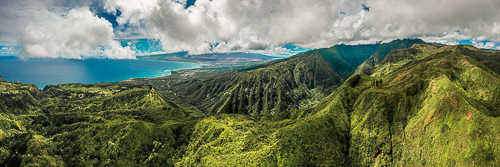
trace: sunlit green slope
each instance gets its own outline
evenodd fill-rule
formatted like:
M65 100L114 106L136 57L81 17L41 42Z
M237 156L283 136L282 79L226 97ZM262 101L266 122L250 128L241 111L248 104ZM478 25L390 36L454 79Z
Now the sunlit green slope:
M217 75L190 78L182 80L155 79L146 81L155 84L159 90L175 94L175 99L183 99L177 103L187 103L192 106L196 106L201 112L210 115L222 113L232 113L256 115L263 114L274 115L286 110L307 108L315 104L341 85L359 65L369 58L376 57L384 57L391 49L411 47L415 43L423 43L418 39L405 39L383 44L365 45L338 45L328 48L312 50L286 59L273 61L268 63L251 67L234 72L224 73Z
M494 166L498 164L499 149L495 145L500 138L498 124L500 113L498 106L500 98L500 76L475 60L456 52L456 47L438 48L428 45L415 47L419 53L426 53L419 47L435 49L432 54L415 57L410 61L379 76L356 75L351 77L338 89L312 109L284 112L273 118L254 119L238 115L218 115L197 123L192 142L186 155L177 165L200 165L204 166L239 165L265 165L304 166L308 165L327 166L467 166L475 165ZM396 56L407 57L403 54Z
M444 46L416 42L410 46L404 43L400 45L391 45L389 51L373 46L368 47L339 45L331 48L310 51L294 57L216 76L182 79L164 78L136 80L114 83L49 85L42 91L31 85L0 80L0 166L473 166L498 166L500 150L496 145L500 139L499 117L500 113L500 75L497 67L499 51L481 50L468 45ZM377 57L373 55L385 55L364 74L357 74L346 78L338 67L353 69L364 62L363 57ZM340 63L340 58L351 63ZM343 56L355 52L353 57ZM401 50L394 46L404 46Z
M176 163L175 157L181 156L182 146L187 144L194 121L185 112L173 103L168 102L149 85L140 85L121 83L111 83L109 84L78 84L52 85L45 88L38 97L36 108L23 110L8 106L16 112L3 113L0 122L0 165L5 166L142 166L166 166ZM24 85L2 81L1 84L10 86L9 92L13 87L21 91L18 95L23 95ZM25 107L26 100L19 98L11 98L11 102ZM7 98L13 96L2 94L1 98Z

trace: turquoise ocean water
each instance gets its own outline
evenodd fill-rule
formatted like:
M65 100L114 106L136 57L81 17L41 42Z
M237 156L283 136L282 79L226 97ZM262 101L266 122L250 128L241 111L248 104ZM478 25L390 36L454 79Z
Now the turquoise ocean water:
M42 88L46 85L51 84L78 83L116 82L132 78L149 78L169 75L172 70L195 68L200 66L200 64L181 62L175 62L148 60L122 60L100 59L87 59L83 60L65 59L33 59L23 60L14 56L0 56L0 75L5 79L11 81L20 81L24 83L31 83L36 85L37 87Z

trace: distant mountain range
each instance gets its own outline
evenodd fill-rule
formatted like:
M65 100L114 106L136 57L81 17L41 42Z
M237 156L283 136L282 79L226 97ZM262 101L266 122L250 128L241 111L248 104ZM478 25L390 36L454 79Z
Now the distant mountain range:
M41 90L32 85L0 80L0 164L6 166L227 166L474 166L494 166L500 163L500 151L496 145L500 140L500 108L500 51L478 49L469 45L450 46L426 43L419 39L405 39L383 44L363 45L338 45L328 48L311 50L291 57L218 74L185 78L173 76L150 79L134 79L116 83L50 85ZM206 55L189 60L207 60ZM183 56L165 56L179 58Z
M142 59L160 60L171 61L181 61L185 62L206 63L225 63L246 62L263 62L273 60L275 57L268 56L260 54L250 53L239 52L229 53L213 53L207 54L191 55L186 52L177 52L179 53L162 54L156 55L140 56L137 58Z

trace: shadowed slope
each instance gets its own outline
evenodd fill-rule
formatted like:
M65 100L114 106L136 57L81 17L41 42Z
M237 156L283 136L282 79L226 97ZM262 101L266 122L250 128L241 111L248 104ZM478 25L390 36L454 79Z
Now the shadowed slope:
M15 166L37 165L42 166L161 166L174 165L173 157L179 156L178 151L184 150L180 147L186 144L193 125L192 118L174 103L167 101L149 85L141 85L114 83L105 83L101 84L74 84L54 85L46 86L44 93L34 86L32 87L41 93L37 100L36 112L26 113L22 115L6 115L1 112L0 123L0 165Z
M337 90L312 109L298 110L283 112L270 119L252 119L248 117L232 115L219 115L198 123L193 137L195 142L188 146L188 153L178 165L204 165L213 166L245 164L250 165L267 165L304 166L308 165L335 166L469 166L474 164L488 166L498 163L498 149L493 144L500 142L498 136L500 129L494 126L498 123L500 111L492 106L500 101L500 76L475 60L451 50L445 50L432 55L414 60L377 77L364 75L353 75ZM403 53L403 57L407 56L405 52L397 52Z
M181 98L198 107L202 112L211 114L222 113L261 114L269 114L273 115L285 110L306 108L315 104L342 84L356 68L360 64L370 57L375 58L383 57L388 53L390 49L409 47L416 43L423 42L420 40L407 40L396 40L392 42L384 44L348 46L350 45L337 45L331 48L317 49L306 52L286 59L274 61L240 70L238 72L226 73L220 75L203 77L197 77L174 83L166 81L169 86L162 89L174 92Z
M323 49L239 71L213 76L191 78L179 81L169 78L142 80L146 84L130 81L117 83L53 85L46 87L45 91L29 90L29 85L7 82L0 82L8 91L29 91L37 102L24 107L5 105L15 113L2 112L0 118L0 165L18 166L246 166L494 166L500 163L500 151L496 145L500 139L500 108L500 75L493 71L496 52L480 50L470 46L440 46L425 44L415 44L411 48L394 49L371 69L371 75L357 74L345 80L323 55L328 55L333 60L340 60L339 49ZM213 116L192 118L197 108L212 112ZM19 102L21 98L11 98L2 94L2 98ZM368 49L357 54L360 58L367 55ZM348 53L349 47L343 46L342 50ZM362 59L352 58L351 62ZM463 55L468 54L476 59Z
M36 107L39 103L35 97L42 92L35 86L31 84L25 84L18 82L8 82L0 77L0 113L7 114L12 114L16 115L23 114L32 114L36 112Z
M370 75L372 73L370 73L374 66L378 64L380 62L394 49L407 48L411 47L415 44L421 44L425 43L423 40L419 39L406 39L404 40L396 40L390 43L382 45L382 46L378 48L374 54L372 55L365 61L355 69L353 73L356 74L366 74Z

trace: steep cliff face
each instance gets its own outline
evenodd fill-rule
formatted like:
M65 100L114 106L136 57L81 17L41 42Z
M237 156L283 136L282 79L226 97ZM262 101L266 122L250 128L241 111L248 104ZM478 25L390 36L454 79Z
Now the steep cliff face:
M355 74L346 79L324 56L329 54L331 60L341 58L339 48L312 51L290 58L219 75L179 80L166 78L154 79L137 82L49 85L42 91L32 85L13 82L0 82L0 165L5 166L241 166L467 166L475 165L494 166L500 163L500 151L496 145L500 139L500 108L500 76L495 69L497 51L480 50L471 46L439 46L427 44L414 44L411 48L393 49L370 70L371 75ZM347 62L362 62L361 57L374 54L367 53L377 49L369 48ZM209 116L196 115L198 109L210 111ZM349 47L341 46L343 51L348 52Z
M396 40L390 43L385 44L380 47L366 60L361 64L354 70L353 74L365 74L369 75L373 74L371 72L375 65L379 64L380 62L384 60L387 55L393 50L396 49L409 48L413 46L415 44L422 44L426 43L423 40L419 39L406 39L404 40Z
M354 165L358 166L382 164L381 163L398 165L433 165L467 166L480 163L487 166L497 163L494 157L498 156L491 144L497 142L496 135L499 129L489 126L496 124L500 111L492 106L499 103L500 93L497 86L500 80L498 75L473 59L452 51L445 51L423 59L409 63L390 73L372 79L384 81L381 85L366 90L358 97L356 106L351 119L351 143L350 156Z
M301 104L307 106L310 98L316 96L322 96L330 93L343 82L343 78L336 73L319 55L313 55L305 54L270 66L249 71L238 72L192 82L190 83L180 82L175 85L186 98L195 101L203 102L201 108L211 114L223 113L258 114L273 114L288 109L299 108ZM313 91L318 94L312 94Z
M406 39L407 40L396 40L390 43L382 44L348 46L350 45L337 45L331 48L315 49L287 59L275 61L241 70L237 72L224 74L217 76L212 76L195 78L171 84L172 87L165 89L175 92L191 103L198 106L201 111L210 114L224 113L257 114L269 114L273 115L285 110L306 108L314 105L337 88L353 73L357 66L366 61L368 58L377 59L384 57L392 48L406 48L423 41Z
M493 145L499 142L498 134L499 128L495 126L499 121L500 111L494 106L500 102L499 75L474 59L463 55L455 51L454 47L449 47L428 56L411 56L413 61L407 62L383 75L369 76L362 74L351 76L342 86L311 109L288 111L271 118L257 120L235 115L221 115L210 118L198 123L193 136L196 141L187 147L191 150L178 165L193 165L197 164L216 165L254 164L303 166L307 165L342 166L460 166L480 165L490 166L498 163L499 149ZM407 52L394 52L394 57L408 57ZM420 49L418 53L426 53ZM425 49L429 46L419 46Z

